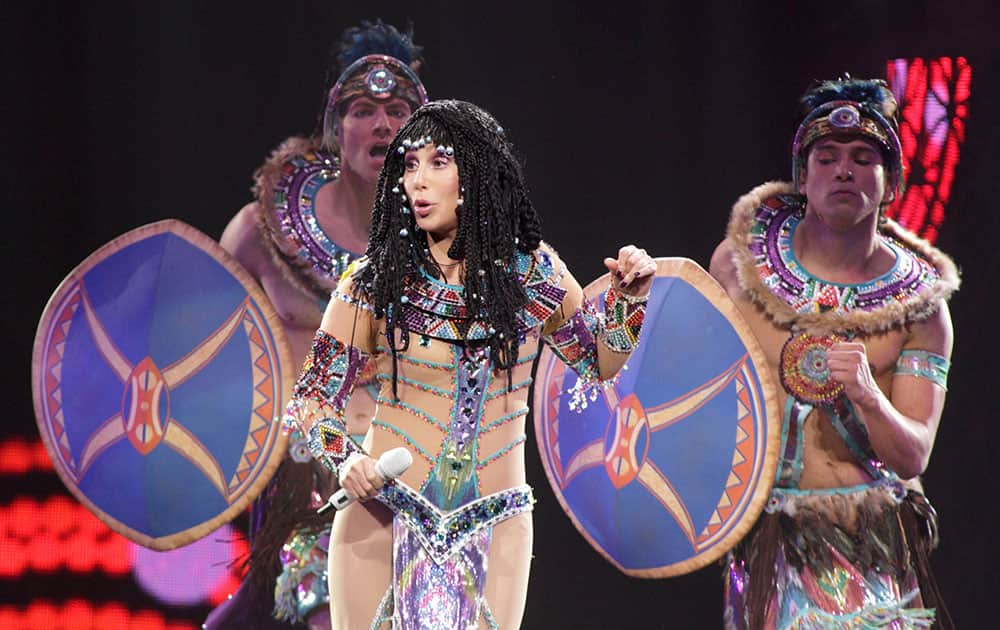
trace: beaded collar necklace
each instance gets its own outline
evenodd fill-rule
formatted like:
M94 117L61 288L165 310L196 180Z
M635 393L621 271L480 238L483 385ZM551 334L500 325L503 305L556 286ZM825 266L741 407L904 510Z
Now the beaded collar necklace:
M410 332L452 341L485 339L495 333L481 321L470 317L464 295L464 287L445 283L422 272L422 281L414 283L407 287L404 294L406 307L403 312ZM565 294L559 283L563 269L555 269L551 257L543 250L536 250L535 255L518 252L515 257L516 272L525 289L529 302L518 315L519 328L522 332L539 325L559 306Z
M804 210L798 197L791 195L779 195L767 199L757 207L749 223L747 247L751 256L755 276L764 289L777 299L777 305L791 310L790 319L815 318L826 319L833 329L838 328L833 320L854 313L898 318L896 307L922 301L940 279L938 271L930 261L919 253L887 235L879 233L878 238L895 255L895 263L889 271L873 279L854 284L828 282L809 273L796 258L792 245L794 232L804 216Z
M324 185L337 180L340 175L339 161L335 155L321 149L295 156L283 165L281 176L274 190L274 204L279 226L285 238L294 246L296 259L312 270L319 278L336 280L344 272L351 261L360 255L341 246L322 229L316 211L318 190Z

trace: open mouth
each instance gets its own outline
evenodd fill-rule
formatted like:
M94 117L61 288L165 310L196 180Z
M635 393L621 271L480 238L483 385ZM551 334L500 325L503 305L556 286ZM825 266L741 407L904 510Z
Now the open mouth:
M388 144L376 144L370 149L369 154L372 157L376 157L384 159L386 155L388 147Z

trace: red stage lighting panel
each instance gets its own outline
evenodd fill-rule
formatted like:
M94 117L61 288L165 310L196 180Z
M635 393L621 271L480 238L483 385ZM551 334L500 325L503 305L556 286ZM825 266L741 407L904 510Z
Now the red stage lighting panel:
M956 166L959 160L961 146L965 139L968 115L972 68L965 57L943 57L934 59L917 58L889 60L887 64L887 80L900 106L900 138L902 144L905 188L888 209L889 216L933 244L946 217Z

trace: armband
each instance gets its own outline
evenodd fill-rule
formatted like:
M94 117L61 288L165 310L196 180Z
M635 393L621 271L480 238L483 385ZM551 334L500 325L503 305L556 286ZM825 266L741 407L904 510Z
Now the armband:
M914 376L926 379L947 390L947 378L950 368L950 361L943 356L923 350L903 350L896 363L894 374Z
M600 329L599 336L601 340L613 352L626 354L632 352L638 342L648 300L648 294L637 297L626 295L619 290L612 284L605 293L604 308L604 326Z

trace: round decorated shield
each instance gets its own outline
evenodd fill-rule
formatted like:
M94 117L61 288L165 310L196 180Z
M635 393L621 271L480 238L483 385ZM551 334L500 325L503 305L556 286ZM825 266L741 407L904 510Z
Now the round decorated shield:
M583 409L570 409L568 391L578 379L547 347L541 351L534 397L535 431L546 475L563 508L588 542L620 571L635 577L662 578L694 571L719 558L744 536L762 511L774 479L779 449L781 420L775 389L762 351L736 307L720 285L693 261L681 258L659 258L639 343L614 384L605 384ZM600 303L609 280L606 274L585 287L585 296Z
M285 440L280 429L281 403L291 391L290 355L278 317L256 282L212 239L183 222L169 219L132 230L100 248L69 274L48 301L35 337L32 367L34 407L41 436L58 474L77 499L117 532L146 547L166 550L197 540L238 515L265 486L284 454Z

